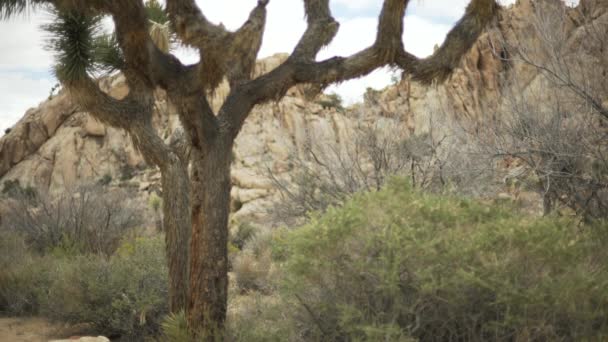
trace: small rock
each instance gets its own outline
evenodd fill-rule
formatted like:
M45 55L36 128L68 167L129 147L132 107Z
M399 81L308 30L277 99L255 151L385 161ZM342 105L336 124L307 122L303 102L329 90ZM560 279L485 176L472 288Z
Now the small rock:
M102 137L106 135L106 129L105 125L100 122L93 117L89 114L87 117L83 128L86 134L86 135L91 136L98 137Z
M72 337L68 339L56 340L52 340L48 342L79 342L109 342L111 341L107 338L102 336L97 336L99 337Z

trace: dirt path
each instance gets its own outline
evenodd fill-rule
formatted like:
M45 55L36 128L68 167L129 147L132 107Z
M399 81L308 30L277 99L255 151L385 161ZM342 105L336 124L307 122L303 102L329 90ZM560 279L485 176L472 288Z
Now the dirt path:
M0 342L46 342L52 339L68 336L70 336L69 332L59 326L50 324L49 322L41 318L0 318Z

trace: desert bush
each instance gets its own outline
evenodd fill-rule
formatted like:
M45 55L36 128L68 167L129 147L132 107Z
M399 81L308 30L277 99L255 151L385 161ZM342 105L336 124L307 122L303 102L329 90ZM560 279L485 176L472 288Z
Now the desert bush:
M332 208L302 228L291 231L282 239L284 284L280 290L287 305L299 308L290 319L298 323L296 337L309 341L385 340L458 341L492 341L601 340L608 338L608 267L603 261L608 255L605 247L608 225L580 228L572 221L562 218L533 218L518 214L511 207L481 204L470 200L425 194L412 189L410 180L394 180L382 191L357 195L341 208Z
M233 266L233 270L237 287L239 288L241 292L256 291L266 291L269 286L267 279L270 269L270 264L271 260L269 255L264 255L260 257L256 257L249 251L245 251L236 256Z
M138 225L142 221L139 212L132 204L125 200L127 194L119 191L108 193L101 186L82 186L72 191L68 191L56 196L42 194L32 197L27 193L17 194L13 200L7 202L9 209L2 222L2 230L21 234L32 249L42 254L52 252L75 254L97 253L109 256L114 252L127 232Z
M428 132L415 135L410 134L404 124L405 120L401 118L384 118L370 122L365 121L366 114L362 112L351 113L359 118L361 124L348 130L348 136L350 140L339 142L312 136L308 138L309 143L299 151L293 151L290 160L293 170L288 176L281 176L274 173L271 168L266 169L266 174L279 194L270 212L274 222L294 226L302 225L310 212L321 212L332 206L340 205L355 193L365 191L378 191L391 176L407 176L414 187L438 193L456 190L463 193L479 195L483 188L490 187L488 177L491 174L487 165L483 165L478 152L465 145L465 141L468 137L464 129L447 120L448 114L438 111L428 117Z
M28 255L27 247L23 237L13 232L0 232L0 249L3 253L0 253L0 269L5 270L15 264L15 263L25 259Z
M4 232L0 234L0 272L0 313L19 316L22 315L29 315L38 313L39 307L39 296L46 291L47 291L50 285L50 273L53 268L52 265L53 261L49 258L43 258L31 256L27 250L25 242L22 237L14 233L8 233Z
M269 294L276 288L279 274L276 266L273 262L273 251L272 247L274 234L272 231L261 231L250 239L241 252L236 255L233 262L234 281L241 294L253 291Z
M355 192L376 190L381 187L387 177L406 171L410 165L403 132L393 124L393 128L383 122L374 124L363 124L352 131L352 142L342 144L315 137L309 137L310 144L301 151L294 151L290 159L294 169L290 174L288 179L278 176L268 169L266 173L280 195L270 213L276 221L292 226L299 224L308 212L321 211L332 205L339 205Z
M297 330L291 326L288 313L289 308L285 307L280 297L276 296L267 296L256 292L236 296L230 298L226 325L226 330L223 342L271 342L298 341L297 337L292 334ZM178 313L168 315L162 323L162 336L157 340L165 342L195 342L194 338L188 329L185 315L183 311Z
M162 236L129 240L123 243L114 255L107 257L97 254L70 256L53 254L42 256L28 252L23 241L17 235L3 233L0 242L4 254L0 259L3 270L0 274L0 312L12 315L40 315L54 321L70 324L87 324L97 333L109 336L120 336L132 341L140 340L147 336L154 336L159 333L161 320L168 313L167 294L167 270ZM8 256L17 258L10 261Z
M33 315L38 313L40 309L40 297L44 295L51 285L50 279L54 260L47 258L30 257L21 261L16 265L2 271L0 275L0 311L10 315L18 316L27 315Z
M227 332L229 341L257 342L270 341L276 342L285 341L299 341L296 328L297 322L291 319L291 309L283 300L279 295L265 295L258 292L252 292L245 295L239 295L232 297L229 306L227 321Z
M316 99L316 103L320 105L324 108L334 108L339 111L340 111L344 110L343 101L343 100L339 94L335 93L330 93L326 94L323 94L319 95L317 101Z
M113 179L111 175L106 173L99 179L97 183L102 186L106 186L110 184L111 183Z
M517 181L538 193L543 199L544 214L548 214L562 208L568 208L586 221L608 218L608 156L606 145L608 114L606 98L608 63L605 51L608 38L608 22L594 17L584 5L572 10L559 2L546 1L536 4L531 14L521 22L528 27L526 36L503 37L501 49L507 52L503 60L510 63L516 70L532 70L538 73L536 78L521 83L517 79L505 80L501 91L504 103L497 111L499 120L491 120L481 128L482 146L499 160L508 158L522 165L526 170ZM573 15L579 18L573 31Z
M255 236L259 230L259 228L252 224L247 222L236 222L230 232L230 243L240 250L244 248L245 244Z
M90 324L96 332L109 336L120 336L135 340L159 333L161 320L168 313L167 294L167 272L162 236L152 238L139 238L121 245L116 254L109 258L97 255L87 255L63 259L52 272L51 283L46 295L40 298L42 315L53 320L71 324L84 323Z
M11 198L26 198L30 200L35 200L38 194L37 190L33 187L29 185L23 186L18 179L14 180L6 180L3 184L2 194Z

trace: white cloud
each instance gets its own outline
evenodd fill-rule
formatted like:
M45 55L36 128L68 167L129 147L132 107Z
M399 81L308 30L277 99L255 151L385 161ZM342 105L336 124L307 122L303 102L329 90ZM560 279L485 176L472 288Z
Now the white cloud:
M267 10L267 23L262 47L260 53L260 57L266 57L278 52L291 52L300 38L306 27L302 2L301 0L274 0L269 3ZM257 5L257 0L239 0L216 2L204 1L198 0L197 2L203 12L208 19L215 23L223 23L229 30L234 30L241 26L246 20L250 12Z
M377 23L377 18L367 17L369 18L357 18L348 20L342 19L340 31L331 45L320 53L319 58L328 58L336 55L347 56L371 45L375 39ZM433 51L435 44L441 44L450 28L448 25L437 24L416 16L407 16L404 22L404 45L407 50L417 56L422 57L430 55ZM336 86L332 86L327 89L328 92L335 92L341 96L348 105L362 100L362 96L368 87L379 89L390 84L392 73L387 67L376 71L369 75L359 79L348 81Z
M330 3L333 5L342 6L350 10L361 10L374 8L380 6L380 2L376 0L335 0Z
M467 0L412 0L408 10L408 14L414 14L414 15L426 18L437 18L446 19L454 21L459 19L462 15L466 6L470 2Z
M0 21L0 32L4 32L0 37L0 45L3 51L0 55L0 72L4 70L26 69L45 70L49 70L52 63L52 54L44 48L45 41L43 33L39 26L49 19L44 13L35 13L25 17L17 17L4 21Z
M409 52L419 57L425 57L433 53L435 45L440 45L444 40L446 35L451 28L451 25L445 24L438 24L418 16L407 16L404 22L404 29L403 40L405 49Z
M320 60L336 56L347 56L352 54L371 45L375 41L377 22L377 18L373 17L362 17L353 19L337 18L340 23L340 28L336 37L328 47L321 51L318 57Z
M49 19L45 13L31 13L26 16L16 17L0 22L0 44L3 51L0 55L0 135L4 135L4 130L12 126L16 121L22 117L26 110L46 98L54 82L49 74L52 64L52 56L50 52L44 49L45 38L39 26Z
M20 119L28 108L34 107L39 103L46 100L54 83L49 77L42 77L30 74L26 72L1 72L2 81L0 85L0 135L3 135L5 129L10 127Z

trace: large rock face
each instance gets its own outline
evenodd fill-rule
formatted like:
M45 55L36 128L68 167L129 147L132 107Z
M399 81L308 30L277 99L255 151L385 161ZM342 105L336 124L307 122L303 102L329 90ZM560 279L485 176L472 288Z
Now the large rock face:
M128 187L136 190L143 203L147 203L146 197L160 190L160 174L158 170L146 164L126 133L100 123L88 113L79 110L71 101L66 93L62 93L26 113L23 119L5 136L0 139L0 185L9 180L19 180L21 185L34 187L39 191L55 193L80 184L100 182L109 187ZM305 100L302 89L296 87L280 102L256 107L235 143L233 171L233 199L238 209L235 218L263 219L273 192L270 182L266 176L267 169L279 175L291 170L288 160L291 154L303 149L313 137L322 137L335 141L345 140L355 121L333 108L325 108L317 102ZM163 92L158 91L154 123L160 135L168 142L173 133L180 128L179 120ZM128 91L124 77L117 75L100 81L101 88L112 96L123 97ZM277 55L257 63L257 73L266 73L286 59L286 55ZM214 108L218 108L229 90L224 83L214 94L211 103Z
M549 0L538 1L521 0L503 13L498 26L484 34L465 57L459 67L444 85L424 86L410 81L406 78L399 83L381 91L370 91L365 96L365 102L343 111L322 105L323 101L305 100L303 88L294 88L279 102L256 107L239 135L234 148L233 183L233 197L237 218L263 220L274 192L265 172L270 169L277 174L288 174L292 167L289 162L290 153L300 153L312 139L325 139L342 144L348 144L350 133L362 120L373 121L388 120L411 134L421 134L429 131L434 122L463 118L482 120L491 114L487 108L499 108L504 102L504 82L523 84L523 91L541 88L538 72L528 65L505 60L507 52L500 47L503 40L514 45L537 43L531 32L533 25L528 19L537 9L539 3L557 3ZM104 126L87 113L76 108L67 94L61 93L37 108L29 110L11 132L0 139L0 184L8 180L17 179L42 191L56 192L81 183L104 181L109 186L131 187L137 189L143 201L151 192L159 190L160 172L144 163L125 132ZM560 24L568 51L580 52L581 36L590 20L597 22L608 20L605 0L583 0L576 10L566 9L569 19ZM178 119L163 93L158 91L154 122L162 137L169 138L180 125ZM122 76L115 76L100 81L102 89L116 97L123 97L128 91ZM257 74L266 73L285 59L287 55L277 55L258 63ZM216 110L229 90L225 84L215 94L211 102ZM595 70L600 74L606 70Z
M405 78L397 85L382 92L369 92L365 97L367 109L387 116L404 115L411 133L421 134L429 131L429 123L432 118L436 123L448 119L480 121L500 114L509 103L514 91L523 97L527 95L542 96L547 85L544 81L546 74L539 73L539 69L512 53L518 49L532 62L578 79L578 83L589 83L589 89L600 101L608 104L608 56L605 45L608 34L608 2L601 0L582 0L576 8L566 6L563 0L520 0L504 10L495 26L488 29L464 57L459 66L444 84L430 86L422 85ZM555 57L556 53L562 59L561 64ZM565 64L572 70L566 70Z

